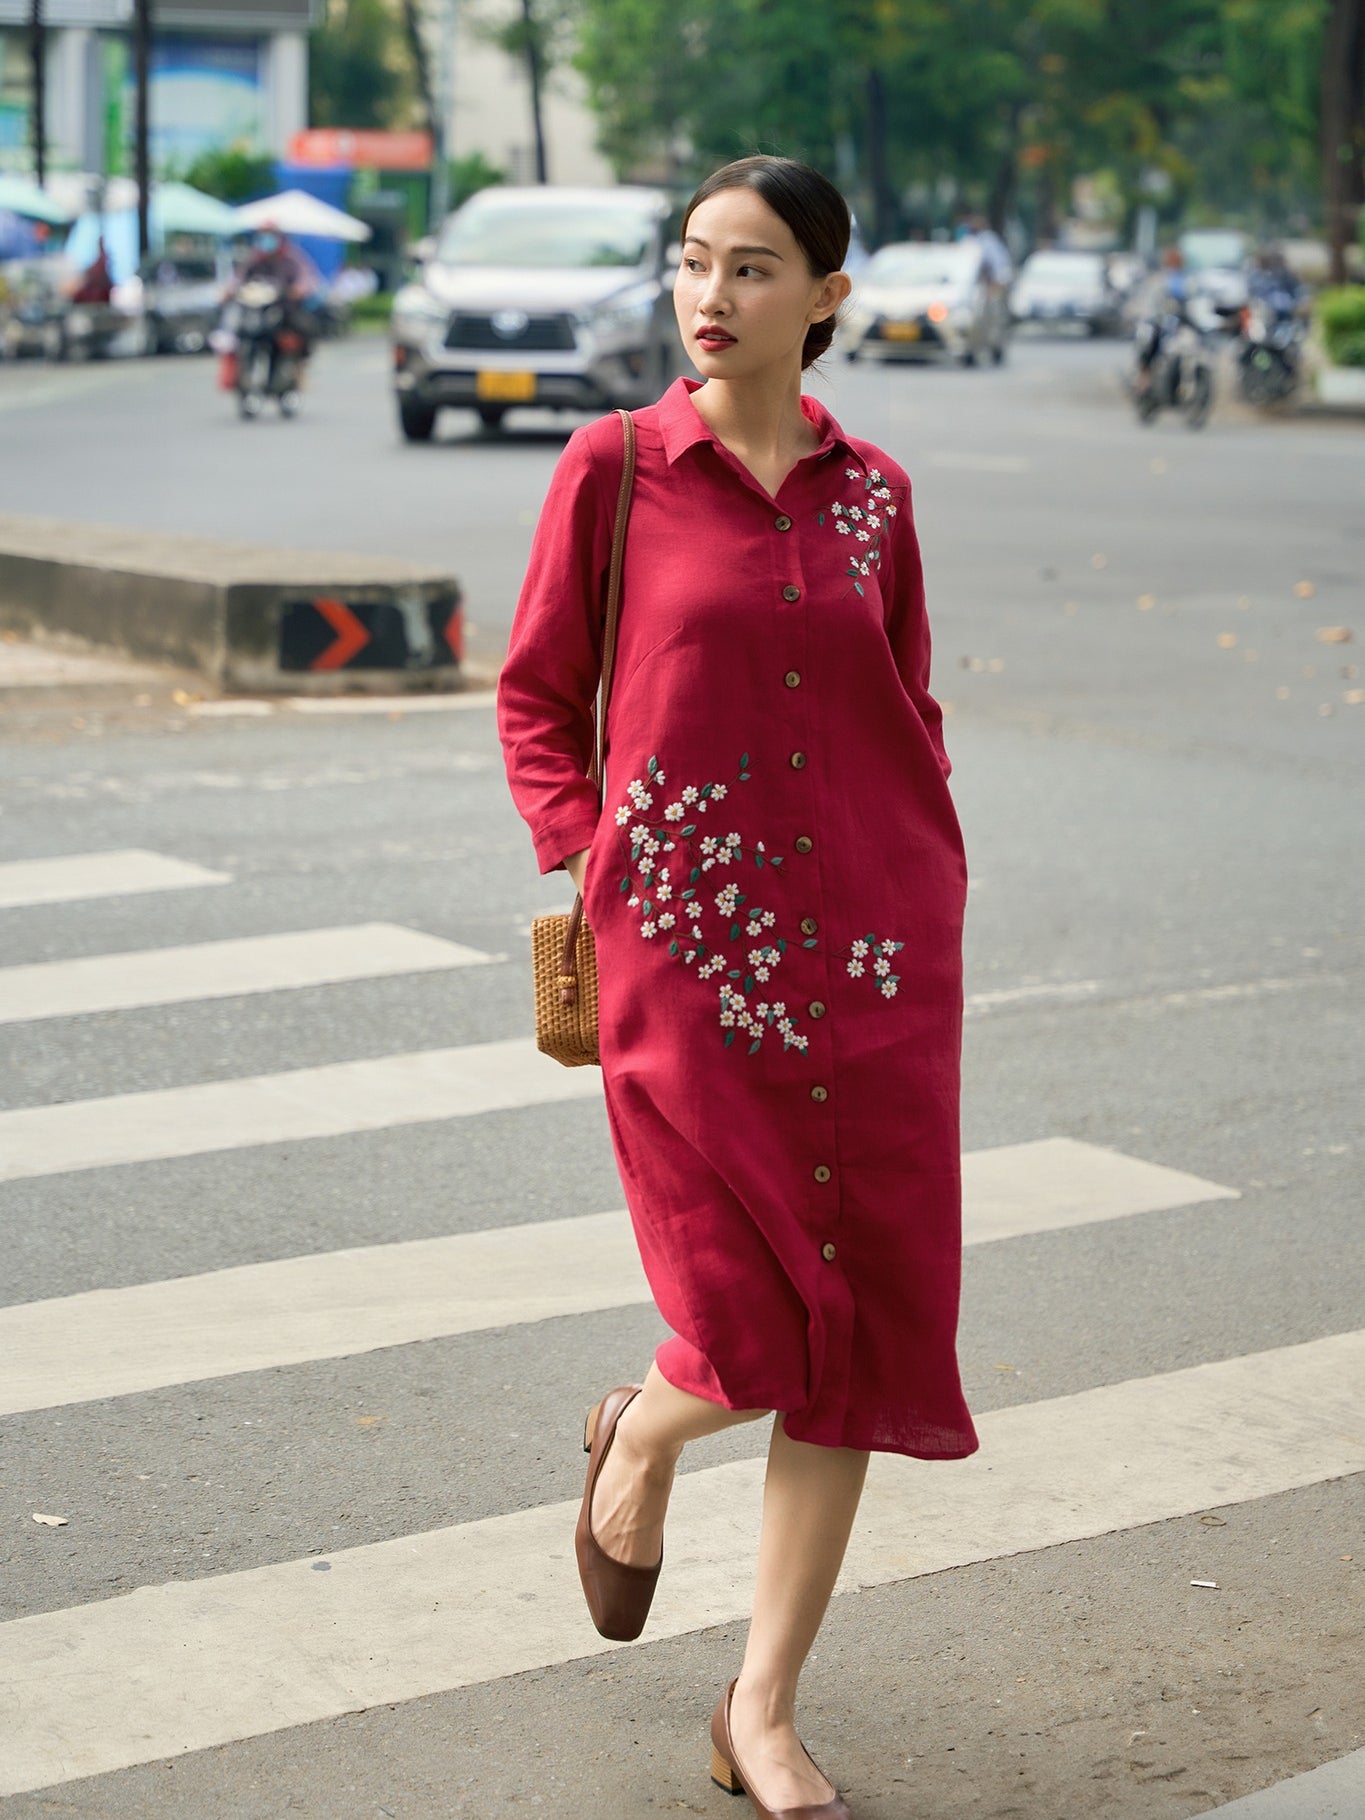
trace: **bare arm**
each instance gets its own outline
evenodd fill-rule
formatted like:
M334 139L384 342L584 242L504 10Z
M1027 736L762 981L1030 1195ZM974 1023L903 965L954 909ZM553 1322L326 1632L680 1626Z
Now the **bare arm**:
M581 893L590 849L584 849L574 854L565 857L564 865L576 889Z

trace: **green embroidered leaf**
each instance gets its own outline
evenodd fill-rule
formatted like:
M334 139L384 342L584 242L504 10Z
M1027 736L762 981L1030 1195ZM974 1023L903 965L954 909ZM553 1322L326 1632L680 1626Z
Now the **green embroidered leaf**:
M620 893L624 894L629 892L631 883L629 876L621 878L619 889Z
M733 942L739 938L740 930L740 924L737 922L731 924L729 939Z
M760 1048L762 1039L760 1037L754 1039L749 1048L748 1054L753 1055Z
M787 943L785 938L779 938L777 945L778 954L784 955L787 949Z
M726 977L733 980L738 980L741 976L741 970L737 968L728 971Z
M804 949L813 949L818 945L816 938L810 938L804 941L802 945Z
M756 866L760 868L765 864L765 856L756 852L754 855Z
M702 798L708 798L711 796L714 786L712 783L707 783L701 789L700 794Z
M826 516L826 514L822 511L817 516L817 522L819 526L823 526Z
M652 778L658 770L658 763L657 756L651 756L648 762L648 773Z
M724 1039L724 1044L727 1048L732 1044L735 1038L735 1031L732 1029L726 1032Z
M746 995L753 992L755 983L752 975L746 975L744 982L744 991Z
M784 863L782 856L775 855L770 857L770 863L775 867L779 866Z
M854 585L856 593L861 597L865 597L864 589L860 581L855 581Z
M671 956L676 956L679 952L679 944L676 939L670 942L669 952Z
M696 892L695 888L687 888L682 892L681 896L683 900L690 900L696 896Z
M642 913L644 917L650 917L653 913L653 906L650 900L646 899L643 904L642 909Z
M697 830L697 824L694 822L683 827L681 832L684 837L689 837L695 834Z
M746 770L739 774L741 781L749 781L751 777L751 773Z
M700 867L693 867L690 872L689 878L689 882L694 884L701 875Z
M741 756L740 763L740 768L741 772L747 769L750 761L750 755L746 753Z
M630 856L633 861L639 858L642 844L638 842L634 842L631 847Z

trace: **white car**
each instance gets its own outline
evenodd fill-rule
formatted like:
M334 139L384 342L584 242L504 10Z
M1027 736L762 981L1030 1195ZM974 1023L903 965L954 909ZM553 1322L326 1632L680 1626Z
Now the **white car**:
M1079 328L1093 336L1119 332L1119 300L1109 281L1104 255L1090 251L1045 250L1033 253L1024 263L1010 295L1010 312L1016 323L1051 328Z
M841 327L841 341L846 358L925 361L949 358L969 367L987 353L998 364L1006 354L1008 323L1002 287L987 283L981 250L972 240L951 243L919 242L892 243L876 252L858 280Z

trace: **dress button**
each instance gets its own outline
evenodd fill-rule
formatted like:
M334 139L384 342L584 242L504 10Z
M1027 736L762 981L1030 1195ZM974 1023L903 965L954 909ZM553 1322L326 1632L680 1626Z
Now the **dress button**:
M807 755L799 751L793 753L790 758L790 763L793 769L803 769L807 763Z
M794 670L789 670L784 677L785 684L790 689L794 689L801 685L801 676L799 672Z
M783 513L774 520L776 530L783 532L789 531L792 525L792 519Z
M837 1254L836 1247L832 1242L827 1242L822 1246L821 1253L822 1258L827 1262L833 1262Z
M783 589L783 599L789 602L795 602L800 598L801 592L800 588L794 584L787 584Z
M804 917L799 924L802 934L809 936L816 934L818 929L817 919L810 917Z
M808 1008L809 1014L813 1019L819 1019L825 1017L827 1008L824 1002L816 1000L811 1002Z
M824 1085L816 1085L811 1087L810 1094L811 1100L822 1103L828 1100L828 1090Z
M796 851L803 855L811 852L813 848L813 841L811 837L803 835L796 838L793 844Z
M814 1179L820 1183L827 1183L831 1178L831 1171L829 1167L825 1165L817 1165L813 1171Z

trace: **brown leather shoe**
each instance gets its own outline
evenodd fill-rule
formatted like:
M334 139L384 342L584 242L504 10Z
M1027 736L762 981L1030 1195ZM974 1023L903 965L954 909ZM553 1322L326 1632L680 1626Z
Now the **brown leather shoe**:
M736 1682L732 1681L718 1703L711 1720L711 1735L713 1746L711 1770L712 1781L728 1793L747 1796L760 1820L854 1820L851 1812L837 1791L831 1800L820 1805L774 1810L765 1806L753 1789L736 1755L729 1727L730 1707Z
M587 1417L583 1448L589 1455L586 1484L575 1536L575 1550L583 1589L593 1623L600 1634L612 1640L627 1642L639 1637L647 1619L662 1564L662 1552L659 1563L650 1568L618 1562L606 1554L596 1540L591 1527L591 1504L597 1478L615 1435L616 1426L623 1412L640 1392L641 1386L625 1386L612 1390Z

